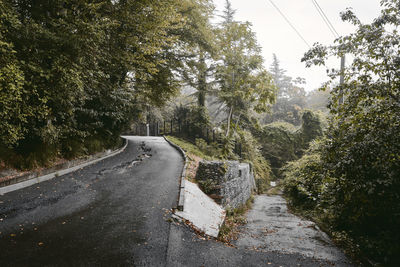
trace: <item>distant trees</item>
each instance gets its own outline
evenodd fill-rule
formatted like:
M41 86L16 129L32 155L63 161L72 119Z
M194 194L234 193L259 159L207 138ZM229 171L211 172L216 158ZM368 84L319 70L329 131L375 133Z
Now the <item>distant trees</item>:
M311 91L307 93L306 98L306 108L314 110L319 110L323 112L327 112L329 111L328 106L330 102L331 97L329 88L327 88L323 90L316 89Z
M304 79L300 78L296 78L294 81L292 77L286 75L286 70L282 69L279 61L276 55L273 53L273 61L270 68L270 72L273 78L273 80L277 88L277 96L276 103L272 106L271 113L265 116L263 120L264 123L270 123L276 121L284 121L296 125L300 125L302 112L306 105L306 93L304 89L300 86L305 83Z

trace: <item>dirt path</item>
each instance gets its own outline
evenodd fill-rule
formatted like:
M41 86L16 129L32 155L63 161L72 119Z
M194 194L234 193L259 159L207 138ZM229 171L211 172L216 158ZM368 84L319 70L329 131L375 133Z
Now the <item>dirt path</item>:
M346 258L344 254L336 247L325 233L319 230L313 222L302 219L288 212L285 199L280 196L272 196L260 195L255 198L253 208L247 213L247 219L248 223L242 227L240 236L236 242L237 248L248 249L253 249L258 251L271 252L277 252L287 254L299 254L309 258L314 258L320 260L325 260L337 266L352 266Z

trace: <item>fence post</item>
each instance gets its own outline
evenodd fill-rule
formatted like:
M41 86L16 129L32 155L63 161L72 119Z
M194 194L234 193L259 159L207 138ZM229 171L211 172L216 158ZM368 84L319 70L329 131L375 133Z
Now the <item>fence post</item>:
M170 135L172 135L173 127L173 121L171 118L170 129Z

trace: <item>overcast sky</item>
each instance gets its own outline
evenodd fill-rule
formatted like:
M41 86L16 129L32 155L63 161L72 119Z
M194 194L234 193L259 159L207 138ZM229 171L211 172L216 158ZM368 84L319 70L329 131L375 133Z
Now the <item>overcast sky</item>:
M305 68L305 64L300 61L305 52L309 49L307 46L272 5L269 0L231 0L232 7L236 10L236 20L251 22L253 25L252 29L256 32L258 41L263 50L263 54L265 61L265 65L268 69L272 61L272 53L276 54L281 64L281 68L286 69L288 75L294 78L299 77L305 78L307 83L305 87L307 91L317 88L324 82L328 80L325 67L319 67ZM322 43L327 45L333 43L334 37L327 27L318 13L311 0L272 0L297 29L307 42L311 45L316 42ZM353 31L355 27L341 21L339 14L350 6L363 23L368 23L378 16L380 11L380 0L316 0L319 4L335 28L339 35L344 35ZM213 0L219 14L225 6L225 0ZM331 59L329 68L340 66L340 59Z

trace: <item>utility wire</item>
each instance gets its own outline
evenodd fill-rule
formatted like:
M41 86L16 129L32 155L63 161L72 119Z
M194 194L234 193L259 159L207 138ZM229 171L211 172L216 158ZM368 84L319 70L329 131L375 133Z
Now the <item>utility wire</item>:
M300 33L289 20L283 13L274 3L272 0L269 0L269 1L280 14L286 21L297 34L310 49L311 49L311 47L307 41L305 39Z
M334 36L335 38L339 38L339 34L338 33L318 3L317 0L312 0L313 3L318 12L321 16L331 32ZM345 66L345 55L342 55L341 59L340 76L340 85L343 85L345 77L344 78ZM338 102L339 104L340 105L344 103L344 95L341 89L340 92L340 97Z
M334 36L335 38L339 38L339 34L338 33L328 18L323 10L318 3L317 0L312 0L312 2L320 15L331 32Z

